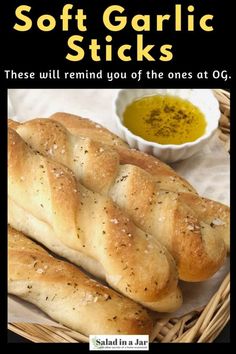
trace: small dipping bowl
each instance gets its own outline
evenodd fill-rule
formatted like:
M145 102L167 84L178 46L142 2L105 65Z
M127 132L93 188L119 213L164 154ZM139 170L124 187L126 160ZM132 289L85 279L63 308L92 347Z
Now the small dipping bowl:
M200 150L207 144L214 134L217 129L221 113L220 114L219 104L211 89L120 89L114 103L114 107L116 123L120 136L128 143L130 147L155 156L161 160L170 163L189 158ZM205 133L200 137L194 141L181 144L161 144L154 142L148 141L136 135L123 125L123 115L127 107L133 102L144 97L157 95L165 96L169 95L181 98L190 102L202 112L206 121L206 126Z

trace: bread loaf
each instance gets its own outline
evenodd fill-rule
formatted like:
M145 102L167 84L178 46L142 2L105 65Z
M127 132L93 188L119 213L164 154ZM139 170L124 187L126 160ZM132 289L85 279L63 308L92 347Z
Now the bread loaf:
M9 226L8 231L8 292L34 304L47 314L53 319L77 331L86 335L95 334L150 334L153 326L152 320L147 313L142 307L107 287L91 279L80 271L77 267L53 257L45 250L19 232Z
M222 239L229 240L229 211L227 207L218 203L205 199L191 193L178 193L160 190L159 185L153 177L141 168L133 165L120 165L118 153L109 146L102 145L90 139L71 135L62 125L49 119L36 119L25 123L17 127L17 131L29 144L42 153L62 163L72 169L79 181L89 189L111 197L132 219L138 227L151 234L169 249L177 262L180 279L188 281L199 281L207 279L215 273L224 262L226 253ZM214 224L214 220L221 220L218 224Z
M8 215L10 225L41 242L51 250L63 256L67 256L70 249L78 253L77 264L81 265L81 258L85 254L84 266L86 270L88 262L90 272L97 274L96 263L104 274L107 282L115 289L150 308L160 311L173 311L181 305L182 301L181 293L177 287L177 273L175 263L172 257L164 247L150 235L138 229L122 211L108 198L90 191L77 182L75 177L69 169L31 149L13 129L9 128L8 173L9 180L8 185L9 207ZM72 258L76 258L75 253Z

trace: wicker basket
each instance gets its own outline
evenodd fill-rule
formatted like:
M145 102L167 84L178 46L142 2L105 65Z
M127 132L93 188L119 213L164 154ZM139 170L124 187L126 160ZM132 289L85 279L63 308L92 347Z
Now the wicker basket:
M152 341L165 343L170 342L188 343L193 342L212 342L220 333L230 318L230 275L228 274L217 291L203 310L198 312L194 311L177 319L173 318L160 320L157 321L154 329ZM87 337L77 332L66 328L59 328L52 326L28 323L11 323L7 325L10 330L36 343L44 343L48 342L55 343L68 343L89 342ZM228 152L230 151L230 95L226 90L216 89L215 94L219 102L222 115L219 124L218 135Z

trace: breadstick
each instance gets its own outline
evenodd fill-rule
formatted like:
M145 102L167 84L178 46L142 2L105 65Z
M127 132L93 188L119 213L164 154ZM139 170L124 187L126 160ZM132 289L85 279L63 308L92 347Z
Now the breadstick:
M150 334L153 326L152 320L146 311L142 307L118 293L83 274L78 268L64 261L59 260L50 255L47 251L20 233L9 226L8 231L8 292L34 304L47 314L53 319L69 327L86 335L95 334Z
M82 265L87 267L87 259L91 259L94 265L89 265L91 272L96 263L103 269L107 283L125 295L146 306L159 311L172 311L179 307L182 301L181 294L177 286L177 274L175 262L164 246L163 246L150 235L138 229L122 211L108 198L91 191L79 184L71 171L62 165L43 156L29 147L15 131L9 128L8 174L9 178L8 186L9 206L8 216L10 225L41 242L49 249L60 254L63 245L63 255L69 254L67 248L79 252L77 264L80 264L80 259L83 255L87 256Z

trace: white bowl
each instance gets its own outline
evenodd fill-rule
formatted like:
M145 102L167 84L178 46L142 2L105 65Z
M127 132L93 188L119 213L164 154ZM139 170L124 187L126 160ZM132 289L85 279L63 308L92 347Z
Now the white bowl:
M219 104L211 89L120 89L114 102L114 106L116 122L120 135L131 147L155 156L166 162L174 162L188 158L203 148L209 141L217 129L220 116ZM200 109L204 115L207 123L205 134L196 140L195 141L177 145L172 144L164 145L148 141L134 134L123 125L123 115L125 110L128 105L139 98L153 95L169 95L176 96L189 101Z

